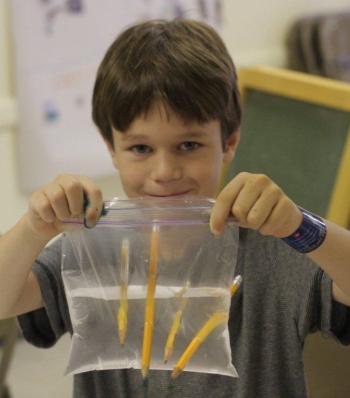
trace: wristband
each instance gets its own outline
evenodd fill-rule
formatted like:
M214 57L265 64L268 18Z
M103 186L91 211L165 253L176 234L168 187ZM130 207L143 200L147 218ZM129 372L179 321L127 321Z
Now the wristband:
M322 218L309 212L303 208L299 208L303 215L303 219L301 224L299 228L291 235L281 239L296 250L301 253L308 253L318 248L323 242L326 236L327 232L326 225Z

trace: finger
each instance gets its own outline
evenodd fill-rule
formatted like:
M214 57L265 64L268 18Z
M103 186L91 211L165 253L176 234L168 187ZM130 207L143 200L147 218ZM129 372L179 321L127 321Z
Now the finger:
M231 211L233 215L240 223L249 224L248 218L248 214L251 212L262 193L262 189L259 185L258 186L252 178L245 183L240 191L237 196L232 206ZM256 210L253 210L254 213Z
M229 216L231 212L232 204L235 200L241 189L244 183L244 177L241 175L245 173L241 173L228 183L224 188L219 194L216 199L215 203L212 209L210 219L210 227L212 232L216 235L218 235L222 233L224 229L226 221Z
M250 228L258 230L266 223L268 219L271 215L273 210L284 193L275 185L271 185L267 190L263 191L259 197L249 211L246 218L246 223Z
M55 215L57 219L61 221L69 219L71 216L67 199L64 191L60 185L56 183L52 183L45 188L43 192L46 196L50 203Z
M103 207L103 198L101 190L97 186L93 181L88 178L84 178L82 181L84 192L87 197L87 207L85 211L85 215L86 225L89 227L93 227L97 222L101 215Z
M77 217L83 214L83 201L84 191L83 186L77 178L73 176L68 177L63 180L59 181L59 184L65 193L66 198L70 214L73 217Z
M44 192L37 192L33 194L31 199L29 203L29 207L32 212L33 212L35 216L41 219L45 222L47 223L51 223L55 221L56 217L54 212L48 199L43 193Z

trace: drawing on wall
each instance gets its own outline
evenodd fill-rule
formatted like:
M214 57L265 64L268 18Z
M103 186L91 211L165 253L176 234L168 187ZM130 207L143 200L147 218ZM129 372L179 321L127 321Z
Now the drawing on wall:
M16 72L16 85L20 117L19 136L19 168L21 185L24 191L31 191L47 182L59 173L66 172L88 175L92 177L107 175L113 172L112 164L106 153L106 149L91 120L91 99L94 80L97 68L107 48L119 32L132 23L148 19L161 18L169 19L186 17L206 21L219 29L222 27L222 0L131 0L125 1L107 0L100 2L90 0L12 0L12 10Z
M54 25L56 18L65 13L79 14L83 12L84 9L83 4L83 0L67 0L58 2L53 0L39 0L39 1L44 12L44 33L48 35L53 33Z

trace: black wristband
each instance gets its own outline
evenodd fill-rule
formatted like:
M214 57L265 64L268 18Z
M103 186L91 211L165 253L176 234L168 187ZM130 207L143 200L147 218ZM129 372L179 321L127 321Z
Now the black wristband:
M322 218L314 214L313 214L302 208L300 208L303 215L303 219L301 224L299 228L291 235L285 238L282 238L283 241L296 250L301 253L308 253L318 248L323 242L326 236L327 232L326 225Z

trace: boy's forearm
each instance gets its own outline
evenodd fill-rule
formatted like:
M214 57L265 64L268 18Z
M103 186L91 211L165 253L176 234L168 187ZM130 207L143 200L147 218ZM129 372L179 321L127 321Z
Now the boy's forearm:
M340 227L333 223L327 221L327 235L322 245L317 249L309 253L308 256L314 261L330 276L334 283L333 294L336 300L350 306L350 231Z
M13 310L22 293L34 260L45 246L49 240L37 237L32 233L28 227L24 215L13 228L0 238L0 289L1 293L0 308L0 319L6 318L12 315Z

